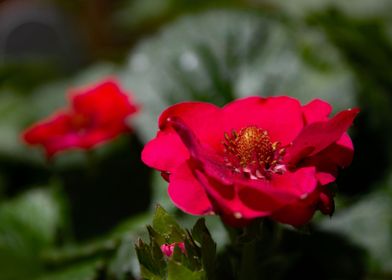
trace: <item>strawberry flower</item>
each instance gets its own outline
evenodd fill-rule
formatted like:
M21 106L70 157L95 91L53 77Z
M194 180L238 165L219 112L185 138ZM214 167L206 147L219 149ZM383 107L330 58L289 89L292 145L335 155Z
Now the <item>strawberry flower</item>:
M70 107L61 110L48 118L37 123L26 130L23 134L23 138L25 142L31 145L41 145L45 148L46 153L49 158L59 152L75 148L86 149L90 149L100 144L112 139L120 134L131 130L126 123L126 119L137 111L137 106L133 104L128 95L124 93L115 80L106 80L98 84L84 89L72 90L70 94Z
M339 168L347 167L351 162L353 155L353 145L346 132L360 110L352 109L343 111L329 118L332 108L328 103L317 99L303 106L296 99L284 96L266 98L252 97L236 100L221 108L208 103L198 102L188 102L176 104L163 112L159 119L159 130L156 137L147 144L142 153L142 160L148 165L161 171L163 176L169 183L168 193L175 205L189 214L200 215L219 214L227 224L234 226L244 226L254 219L267 216L279 222L299 226L308 223L316 210L331 215L334 209L333 194L327 185L335 180Z

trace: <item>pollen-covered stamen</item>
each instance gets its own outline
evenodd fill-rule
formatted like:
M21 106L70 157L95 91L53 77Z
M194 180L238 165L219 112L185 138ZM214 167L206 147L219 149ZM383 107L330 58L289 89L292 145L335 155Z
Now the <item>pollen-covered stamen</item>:
M230 134L225 133L223 142L225 155L225 159L227 166L231 167L234 172L241 173L252 179L263 179L269 176L271 172L277 173L281 173L285 171L285 167L280 162L285 151L284 148L280 148L280 143L276 142L272 143L267 131L255 126L250 126L242 129L238 132L233 130Z

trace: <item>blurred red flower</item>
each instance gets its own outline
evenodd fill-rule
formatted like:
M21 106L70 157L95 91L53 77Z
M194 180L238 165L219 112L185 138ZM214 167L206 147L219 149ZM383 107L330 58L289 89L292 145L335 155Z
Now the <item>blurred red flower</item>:
M131 130L126 123L126 119L138 110L137 106L131 101L129 96L123 91L115 80L109 79L84 89L78 89L70 91L70 107L63 109L46 119L35 124L23 133L23 138L25 142L31 145L42 145L46 151L46 153L49 158L59 152L73 148L90 149L97 145L112 139L122 133Z
M162 253L168 257L171 257L174 251L175 246L178 246L182 252L183 253L185 254L186 253L185 249L185 245L184 242L176 242L169 244L164 244L160 246Z
M280 222L300 226L307 223L318 209L325 214L332 214L334 209L333 194L326 186L336 179L338 169L350 165L353 155L353 145L346 131L352 123L359 110L351 109L343 111L330 118L331 106L324 101L315 100L303 106L294 98L282 96L269 98L253 97L236 100L221 109L209 103L193 102L180 103L169 108L162 113L159 119L159 131L156 137L147 144L142 153L142 160L148 165L161 171L164 178L169 181L168 192L174 204L185 212L196 215L219 214L226 223L233 226L244 226L255 218L268 216Z

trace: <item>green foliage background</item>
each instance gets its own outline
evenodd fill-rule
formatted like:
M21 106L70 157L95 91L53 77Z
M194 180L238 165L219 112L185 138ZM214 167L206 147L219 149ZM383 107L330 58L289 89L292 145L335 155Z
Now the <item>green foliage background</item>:
M188 229L197 219L187 216L175 209L166 195L166 182L140 162L140 152L144 144L156 134L156 120L162 110L173 103L186 100L202 100L222 105L236 98L251 95L265 96L287 94L306 102L316 97L328 100L336 111L357 105L362 110L351 131L356 151L354 163L339 176L336 213L332 218L316 215L308 236L290 232L283 236L288 265L274 269L281 274L265 271L268 279L285 279L296 272L306 279L359 279L392 279L392 113L392 27L391 0L360 0L354 1L322 0L275 1L223 0L206 1L176 0L66 1L37 1L37 8L54 7L69 32L58 35L75 42L70 57L52 57L11 55L0 49L0 280L22 279L137 279L140 270L134 249L137 237L146 235L145 226L151 222L154 205L159 202ZM64 106L67 89L97 81L106 76L118 76L123 86L131 91L142 110L131 122L135 131L97 149L90 155L77 151L62 154L49 164L45 160L41 150L27 147L21 142L19 135L27 126ZM221 252L228 237L218 218L207 218L207 225ZM0 5L1 16L12 16L11 1L3 1ZM67 67L61 60L74 60L73 67ZM0 34L0 41L8 38Z

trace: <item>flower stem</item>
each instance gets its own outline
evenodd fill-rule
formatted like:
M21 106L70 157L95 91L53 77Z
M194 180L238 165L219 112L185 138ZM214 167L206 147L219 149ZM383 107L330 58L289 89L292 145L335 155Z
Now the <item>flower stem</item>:
M266 219L259 219L254 221L244 229L238 229L226 227L231 243L229 252L233 254L232 260L234 260L233 267L233 271L236 271L235 279L246 280L269 279L270 264L274 264L274 261L278 253L282 234L282 230L280 226L272 220Z

